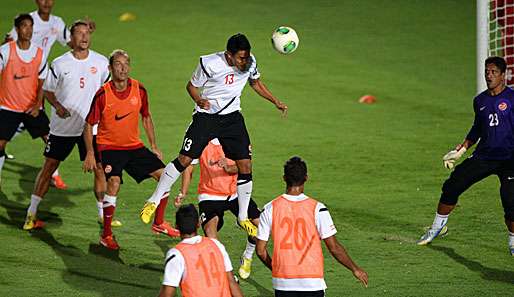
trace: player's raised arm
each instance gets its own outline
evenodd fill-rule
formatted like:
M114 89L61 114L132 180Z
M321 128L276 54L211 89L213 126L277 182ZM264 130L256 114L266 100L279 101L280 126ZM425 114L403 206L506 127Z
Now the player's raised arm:
M259 78L255 79L250 79L249 81L251 86L255 92L275 105L277 109L281 111L283 116L286 116L288 108L286 104L277 99L261 80Z

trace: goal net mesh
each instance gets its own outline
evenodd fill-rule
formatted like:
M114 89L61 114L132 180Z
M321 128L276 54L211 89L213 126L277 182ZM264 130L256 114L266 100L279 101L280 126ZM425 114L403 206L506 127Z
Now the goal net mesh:
M489 21L489 39L488 56L497 56L504 57L507 63L507 74L506 72L507 84L510 86L514 86L514 79L513 75L514 71L514 0L489 0L489 13L488 17Z

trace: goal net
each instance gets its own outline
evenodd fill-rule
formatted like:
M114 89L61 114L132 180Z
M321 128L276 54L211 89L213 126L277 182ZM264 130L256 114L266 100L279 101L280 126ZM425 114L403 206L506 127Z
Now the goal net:
M504 57L507 63L507 74L506 72L507 85L514 86L514 0L477 0L477 69L477 88L479 92L485 90L485 83L483 78L484 72L484 60L489 56L499 56Z

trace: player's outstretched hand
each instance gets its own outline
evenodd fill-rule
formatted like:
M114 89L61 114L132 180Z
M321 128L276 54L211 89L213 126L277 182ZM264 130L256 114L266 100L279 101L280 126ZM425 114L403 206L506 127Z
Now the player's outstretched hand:
M368 287L368 275L365 271L360 268L357 268L354 272L353 270L353 275L366 287Z
M196 103L201 109L208 110L210 109L210 103L208 99L203 98L197 101L196 102Z
M156 147L152 147L152 151L161 161L162 159L162 152Z
M465 146L459 145L453 150L452 150L445 155L443 157L443 162L444 166L448 169L453 169L455 161L462 157L462 156L466 151L467 150Z
M56 108L56 113L59 117L64 119L70 117L71 115L70 113L65 107L60 104L58 104Z
M182 193L180 193L175 197L174 201L174 205L177 209L178 208L182 205L182 202L185 197L186 196Z
M86 155L86 157L83 163L83 171L86 172L91 172L96 169L96 162L95 157L93 152L89 153L89 151Z
M277 101L275 104L276 107L281 111L282 115L282 117L286 117L287 115L288 108L286 104L280 101Z

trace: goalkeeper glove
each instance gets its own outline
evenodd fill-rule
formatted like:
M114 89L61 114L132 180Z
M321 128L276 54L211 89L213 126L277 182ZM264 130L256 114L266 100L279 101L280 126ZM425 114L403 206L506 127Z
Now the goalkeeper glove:
M459 149L452 150L449 152L444 156L443 157L443 162L445 167L450 170L454 168L455 161L462 157L462 156L466 151L467 149L463 146Z

